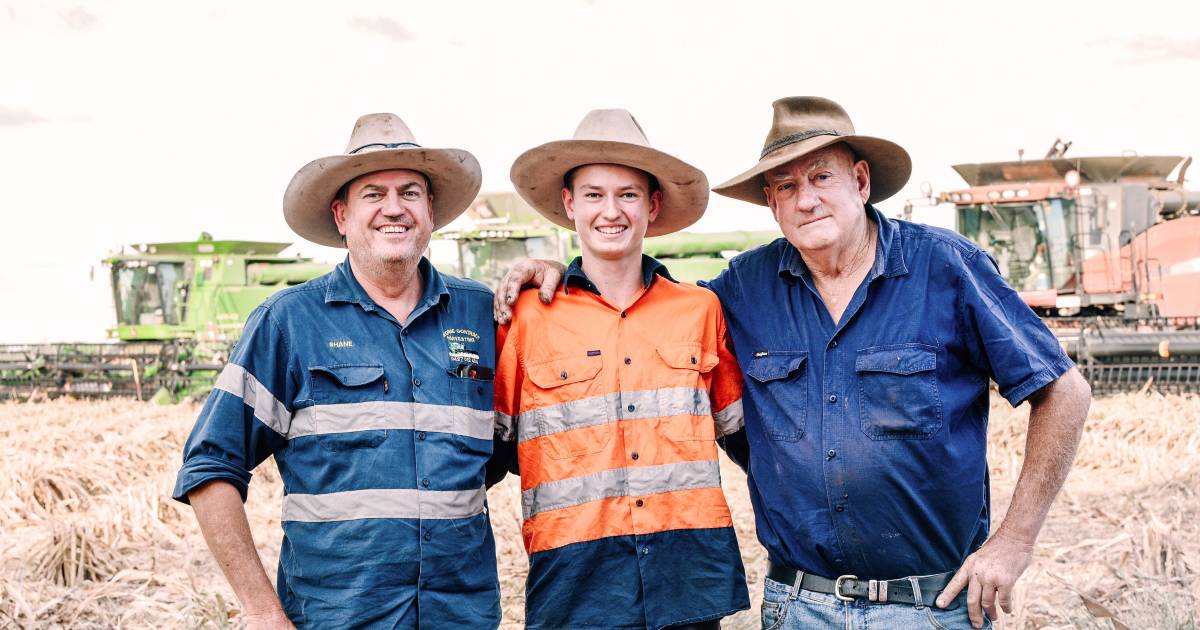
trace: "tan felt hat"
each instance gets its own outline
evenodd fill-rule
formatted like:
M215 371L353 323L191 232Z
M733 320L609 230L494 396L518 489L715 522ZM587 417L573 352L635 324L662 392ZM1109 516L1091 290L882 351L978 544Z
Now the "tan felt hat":
M755 166L713 189L718 194L760 205L767 205L762 175L767 171L835 143L842 142L851 147L860 159L867 161L870 167L871 193L868 202L875 203L890 197L903 188L911 173L911 159L903 148L888 140L856 134L852 122L843 108L831 100L819 97L786 97L773 102L774 118L758 162Z
M576 167L591 164L617 164L639 169L653 175L658 181L662 191L662 207L656 220L649 225L646 236L658 236L681 230L698 220L706 210L709 193L707 179L702 171L670 155L651 147L642 129L630 112L622 109L602 109L589 112L578 126L572 139L550 142L528 150L517 158L510 171L510 178L521 197L548 219L561 226L574 230L576 225L567 216L561 194L566 173Z
M354 127L345 153L317 159L302 167L293 177L286 190L283 201L283 210L287 223L299 236L318 244L335 247L344 247L331 211L331 203L341 187L361 175L384 170L403 169L421 172L429 179L433 197L432 210L433 230L442 227L464 212L475 198L481 186L481 171L479 163L471 153L458 149L435 149L420 147L407 125L397 116L388 112L360 116Z

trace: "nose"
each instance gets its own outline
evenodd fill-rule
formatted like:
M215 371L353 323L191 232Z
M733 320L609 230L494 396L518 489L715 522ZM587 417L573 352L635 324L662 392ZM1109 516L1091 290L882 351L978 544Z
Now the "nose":
M810 212L816 209L820 204L820 199L815 187L805 182L798 185L796 199L797 209L804 212Z
M618 200L616 196L608 195L604 201L600 216L607 220L614 220L619 219L621 215L621 211L618 206Z
M380 210L385 216L397 216L403 214L405 210L398 193L393 191L386 196Z

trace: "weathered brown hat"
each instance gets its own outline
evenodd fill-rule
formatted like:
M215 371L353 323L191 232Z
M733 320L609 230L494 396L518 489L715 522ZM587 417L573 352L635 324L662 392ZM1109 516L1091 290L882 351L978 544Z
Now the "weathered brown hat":
M819 97L786 97L773 102L774 118L758 162L755 166L713 189L718 194L760 205L767 205L762 175L767 171L835 143L842 142L852 148L858 158L867 161L870 167L871 193L868 202L875 203L888 198L903 188L911 173L911 159L903 148L888 140L856 134L852 122L843 108L831 100Z
M657 219L649 225L646 236L658 236L681 230L698 220L706 210L709 194L707 178L702 171L668 154L651 147L642 129L630 112L622 109L603 109L590 111L578 126L572 140L553 141L528 150L517 158L510 171L510 178L519 194L540 213L556 224L574 230L576 225L567 216L561 193L566 173L576 167L591 164L617 164L632 167L652 174L658 181L662 191L662 205Z
M431 189L433 230L444 226L465 211L477 195L481 185L481 171L479 163L471 153L458 149L434 149L421 147L407 126L398 116L387 112L360 116L354 127L345 153L318 159L307 164L296 173L287 187L283 201L284 216L289 226L300 236L315 243L333 247L345 247L331 212L331 203L341 187L361 175L384 170L403 169L421 172L429 178Z

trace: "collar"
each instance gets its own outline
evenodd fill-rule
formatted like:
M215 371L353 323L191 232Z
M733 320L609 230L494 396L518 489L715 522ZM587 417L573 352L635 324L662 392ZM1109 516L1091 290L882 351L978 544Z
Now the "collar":
M596 294L600 294L599 290L587 277L582 267L582 256L576 256L568 266L564 278L564 293L569 293L569 287L573 282L586 290ZM668 268L661 262L643 253L641 263L641 271L644 288L649 288L656 275L660 275L674 283L679 283L670 274Z
M350 259L348 255L346 259L337 265L329 277L325 298L325 303L342 302L357 304L365 310L370 311L376 310L378 306L369 296L354 276L350 264ZM422 257L417 265L423 286L422 296L414 310L414 314L438 303L449 301L450 293L441 276L433 267L426 258Z
M905 263L902 237L898 222L885 216L871 204L866 204L866 211L877 227L877 239L874 263L867 279L873 279L880 276L889 278L907 274L908 270ZM810 273L798 250L785 240L778 268L779 277L800 278Z

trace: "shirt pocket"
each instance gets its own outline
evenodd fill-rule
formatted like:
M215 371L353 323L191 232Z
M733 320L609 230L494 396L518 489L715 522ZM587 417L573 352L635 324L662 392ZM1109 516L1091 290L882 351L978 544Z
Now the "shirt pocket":
M698 342L669 342L655 346L656 354L669 368L669 377L663 379L663 386L655 397L659 408L661 430L669 439L677 441L716 441L715 426L711 416L711 404L704 375L712 371L720 361L716 353L706 352Z
M942 406L936 381L937 355L936 348L921 344L909 343L868 348L858 351L855 364L860 390L860 427L868 437L877 440L906 439L927 439L939 431L942 424Z
M806 379L808 351L769 351L756 353L751 359L745 373L757 382L746 388L757 410L765 433L770 440L792 442L799 441L805 433L805 423L808 385Z
M358 430L359 421L362 417L362 412L347 404L377 401L386 397L387 383L383 366L377 363L316 366L310 368L313 396L315 402L313 420L322 448L335 452L378 447L386 438L386 429Z
M585 353L561 355L525 366L528 378L533 387L530 393L536 407L522 414L521 422L531 422L532 435L543 439L543 450L555 459L565 459L594 454L604 449L612 439L616 419L607 396L595 395L596 379L602 368L602 359L599 355L589 356ZM581 429L607 424L607 428L587 431Z
M449 374L452 407L445 408L439 412L443 415L435 430L447 431L457 436L463 454L475 456L489 457L492 453L493 444L492 439L495 429L493 388L495 383L489 378L472 378L468 376L460 376L452 369Z

